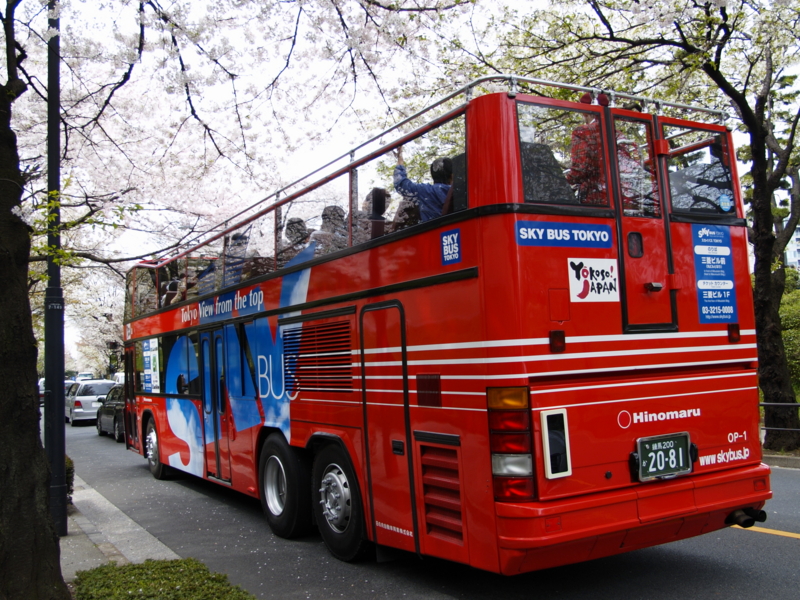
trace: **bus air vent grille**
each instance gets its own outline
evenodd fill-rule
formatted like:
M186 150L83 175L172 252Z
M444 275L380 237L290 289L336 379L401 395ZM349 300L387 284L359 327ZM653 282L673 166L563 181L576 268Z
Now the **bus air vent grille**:
M305 324L301 327L287 327L282 330L284 346L284 370L289 393L300 391L330 391L349 392L352 388L351 330L349 321L318 324Z
M426 525L427 533L449 541L463 543L463 524L458 457L456 449L444 448L434 446L420 445L420 449Z

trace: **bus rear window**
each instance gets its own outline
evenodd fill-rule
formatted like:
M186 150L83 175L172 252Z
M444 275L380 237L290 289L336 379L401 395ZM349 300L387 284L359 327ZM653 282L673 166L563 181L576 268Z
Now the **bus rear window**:
M736 215L730 164L730 152L725 135L712 132L675 126L664 126L664 135L669 143L669 152L667 161L671 202L673 212L706 214L707 215Z
M524 198L526 203L609 206L602 140L598 113L572 110L521 103L517 105Z

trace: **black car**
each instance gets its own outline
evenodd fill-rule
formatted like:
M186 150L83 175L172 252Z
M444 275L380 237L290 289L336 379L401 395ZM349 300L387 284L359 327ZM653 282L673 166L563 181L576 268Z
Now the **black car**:
M122 384L117 384L112 387L102 401L102 405L97 409L97 427L98 435L113 434L116 441L120 443L125 440L124 410L125 402Z

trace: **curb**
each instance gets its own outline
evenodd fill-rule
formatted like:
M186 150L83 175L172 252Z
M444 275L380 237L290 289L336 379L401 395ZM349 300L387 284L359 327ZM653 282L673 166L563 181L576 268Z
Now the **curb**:
M780 455L764 454L762 457L762 461L770 466L777 467L800 469L800 456L786 455Z
M96 528L94 524L81 513L74 505L70 516L83 534L85 534L94 545L103 555L109 562L113 562L120 566L131 563L112 543L108 542L102 532Z

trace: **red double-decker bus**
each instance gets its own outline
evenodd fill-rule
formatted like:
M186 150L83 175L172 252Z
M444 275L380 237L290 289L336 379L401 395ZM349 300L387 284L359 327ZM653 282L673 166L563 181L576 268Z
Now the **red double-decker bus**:
M730 132L711 111L601 90L505 76L478 80L239 215L237 225L213 231L186 252L137 265L127 274L126 333L127 446L146 457L155 478L181 470L261 499L268 523L277 536L296 537L316 526L330 551L341 560L355 560L376 545L457 561L507 575L606 556L766 519L762 507L771 496L768 467L760 462L756 348L744 213ZM447 180L419 188L429 164L442 157ZM507 81L508 92L477 94L481 86ZM396 168L399 147L405 164Z

